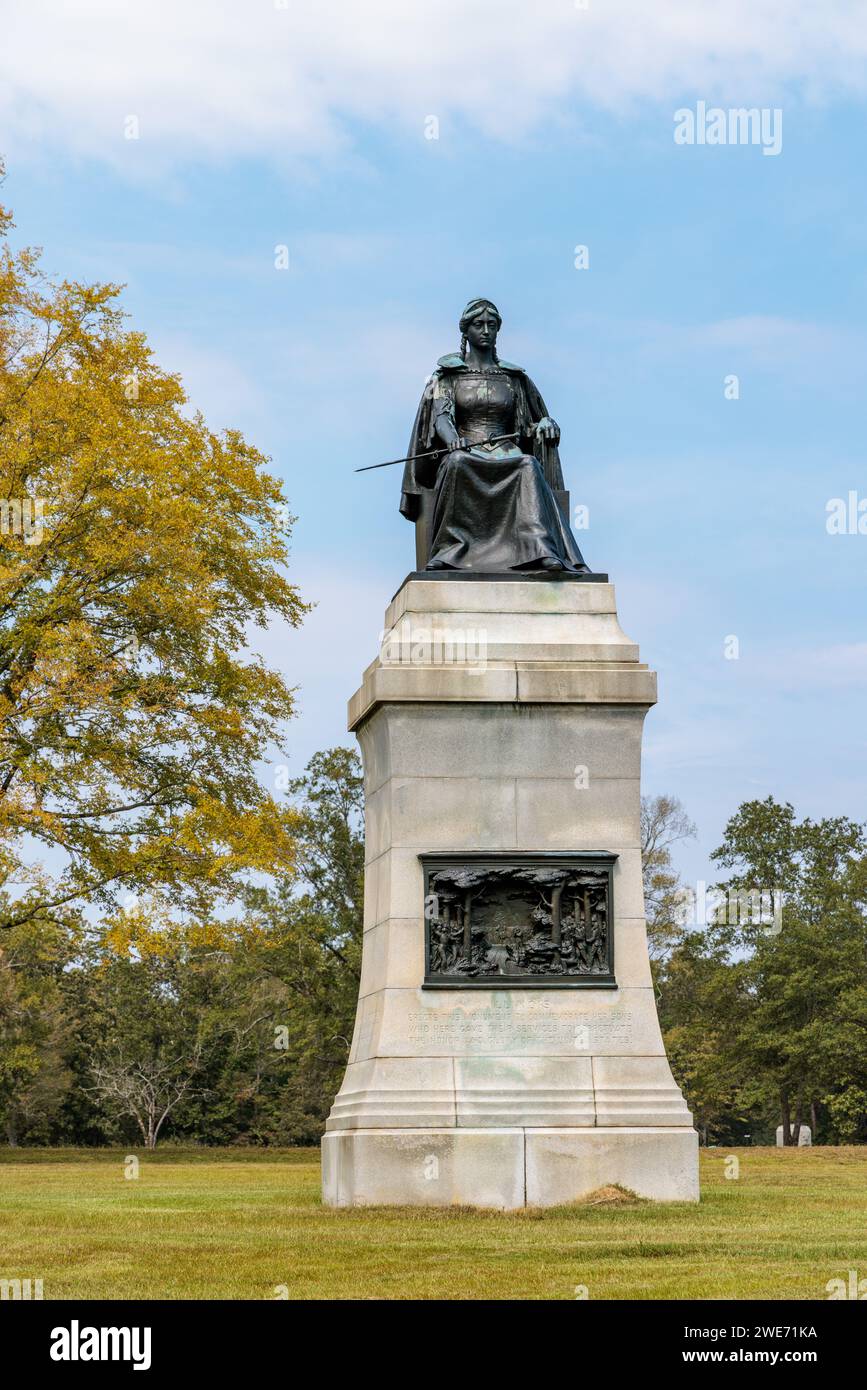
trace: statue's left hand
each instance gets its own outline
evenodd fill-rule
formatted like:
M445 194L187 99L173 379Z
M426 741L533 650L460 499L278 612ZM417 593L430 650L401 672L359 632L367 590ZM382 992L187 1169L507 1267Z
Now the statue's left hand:
M559 425L551 417L547 416L537 422L535 427L537 435L544 439L548 442L555 445L559 444L560 438L560 432Z

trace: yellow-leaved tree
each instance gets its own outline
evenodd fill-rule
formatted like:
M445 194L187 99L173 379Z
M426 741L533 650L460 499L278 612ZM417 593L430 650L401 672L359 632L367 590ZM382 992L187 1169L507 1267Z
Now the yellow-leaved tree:
M262 788L256 770L293 710L292 690L248 648L250 631L278 617L296 626L307 608L283 572L290 521L278 481L266 471L267 460L236 431L214 433L188 408L180 379L159 369L142 334L129 330L115 286L51 282L40 269L37 252L9 248L10 213L0 207L0 923L9 927L85 903L110 911L130 893L157 891L178 908L211 913L251 873L292 868L294 815Z

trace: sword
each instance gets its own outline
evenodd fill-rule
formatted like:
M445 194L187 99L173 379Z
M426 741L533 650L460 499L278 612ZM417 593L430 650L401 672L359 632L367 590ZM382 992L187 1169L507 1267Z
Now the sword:
M442 453L448 447L444 445L442 447L419 454L405 457L359 468L354 470L357 473L422 459ZM480 443L489 444L519 438L517 431L510 434L499 435Z

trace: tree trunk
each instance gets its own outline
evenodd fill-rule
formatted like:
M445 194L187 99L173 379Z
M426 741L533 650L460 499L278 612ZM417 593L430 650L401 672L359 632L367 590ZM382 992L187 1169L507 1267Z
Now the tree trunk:
M792 1141L790 1104L788 1092L784 1090L780 1093L781 1115L781 1120L783 1132L783 1146L791 1146Z
M561 932L561 903L564 886L561 882L553 888L552 893L551 911L552 915L552 943L559 948L561 944L562 937Z
M468 962L471 958L472 946L471 905L473 896L469 890L466 890L464 900L464 921L463 950L464 957Z
M810 1103L811 1131L811 1136L813 1145L817 1143L818 1124L817 1107L815 1099Z
M803 1120L803 1086L799 1087L796 1109L795 1123L792 1134L792 1144L798 1147L801 1127Z

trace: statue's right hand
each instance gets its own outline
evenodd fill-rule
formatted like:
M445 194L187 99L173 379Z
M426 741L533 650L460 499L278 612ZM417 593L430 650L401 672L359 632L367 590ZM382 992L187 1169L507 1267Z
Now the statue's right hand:
M463 450L469 447L469 440L459 435L446 446L447 453Z

